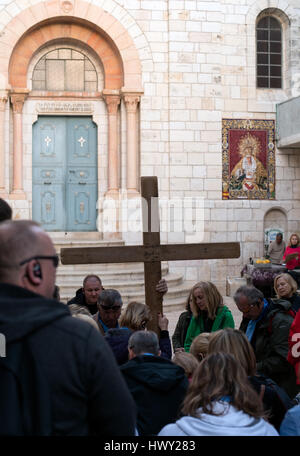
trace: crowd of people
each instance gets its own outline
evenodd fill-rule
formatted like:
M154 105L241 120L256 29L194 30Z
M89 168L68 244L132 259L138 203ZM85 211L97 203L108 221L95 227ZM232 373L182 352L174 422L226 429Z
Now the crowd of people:
M116 290L103 287L101 279L96 275L88 275L74 297L66 304L59 302L59 291L56 285L56 270L59 260L50 237L36 222L23 220L12 220L9 214L0 222L0 333L6 337L6 357L0 357L0 435L20 435L187 436L261 436L300 435L300 405L297 401L300 389L300 297L297 293L297 284L288 272L277 276L273 285L278 297L272 299L253 286L242 286L235 293L234 302L243 317L240 328L236 329L233 317L216 286L208 281L197 282L192 288L187 298L186 309L180 316L171 340L168 329L168 318L163 314L157 314L159 335L146 329L152 317L150 309L144 303L132 302L123 310L122 295ZM153 291L164 295L167 291L167 283L162 279Z

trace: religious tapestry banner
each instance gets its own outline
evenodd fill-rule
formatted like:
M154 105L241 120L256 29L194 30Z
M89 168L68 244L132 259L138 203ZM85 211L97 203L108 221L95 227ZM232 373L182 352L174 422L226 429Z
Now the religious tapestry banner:
M271 120L258 120L222 119L222 161L223 167L222 190L222 199L275 199L275 121Z

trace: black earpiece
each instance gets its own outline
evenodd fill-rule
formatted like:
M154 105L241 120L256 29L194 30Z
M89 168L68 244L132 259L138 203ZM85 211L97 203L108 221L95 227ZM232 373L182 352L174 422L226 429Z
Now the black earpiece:
M34 265L33 270L33 274L35 277L42 278L42 273L41 268L39 263L38 262Z

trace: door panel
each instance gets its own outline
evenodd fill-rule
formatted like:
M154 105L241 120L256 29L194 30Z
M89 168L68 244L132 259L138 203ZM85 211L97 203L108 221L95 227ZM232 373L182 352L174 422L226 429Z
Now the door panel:
M33 126L33 211L33 219L41 223L45 230L50 231L64 231L66 222L65 211L65 157L63 152L65 147L65 127L59 118L51 117L41 117Z
M69 146L67 160L67 179L68 183L67 190L67 199L70 203L68 207L68 231L70 226L74 226L75 230L84 231L96 230L97 172L97 157L94 152L97 148L97 131L95 126L91 120L87 118L68 118L68 140Z
M91 230L91 226L94 231L96 229L95 220L92 214L96 211L94 209L96 206L96 201L93 195L93 185L87 185L82 189L78 189L78 185L69 185L70 197L70 203L68 207L69 212L68 217L69 222L74 224L78 231L87 231Z
M97 129L90 118L82 117L49 117L43 116L33 125L33 219L39 222L47 231L96 231L97 171Z

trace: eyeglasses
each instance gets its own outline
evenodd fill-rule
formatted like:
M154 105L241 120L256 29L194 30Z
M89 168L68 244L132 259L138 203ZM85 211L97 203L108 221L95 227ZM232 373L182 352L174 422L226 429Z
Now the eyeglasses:
M32 261L33 260L43 259L47 260L51 260L53 263L54 268L57 268L59 263L59 259L58 255L49 256L45 256L39 255L41 256L34 256L24 260L19 263L19 266L21 266L28 262Z
M100 307L105 311L108 311L113 310L111 311L116 312L120 310L121 306L105 306L101 304L100 303Z
M252 307L253 308L256 304L260 304L261 303L257 301L257 303L252 304L248 304L244 306L237 305L238 309L244 314L248 313Z

